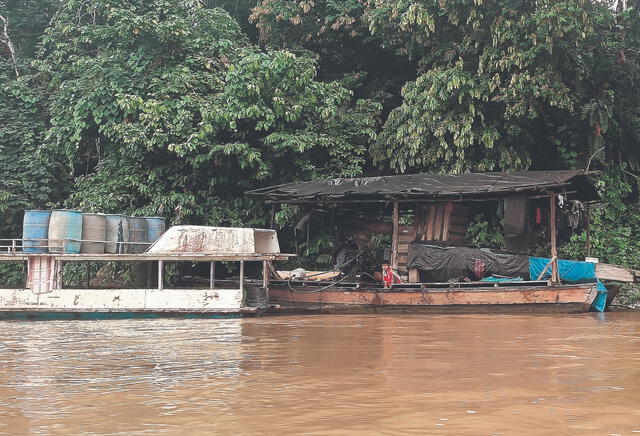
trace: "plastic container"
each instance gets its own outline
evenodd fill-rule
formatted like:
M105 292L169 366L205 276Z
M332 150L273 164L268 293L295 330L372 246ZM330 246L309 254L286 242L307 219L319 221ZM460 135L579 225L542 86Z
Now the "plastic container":
M81 244L83 215L80 211L72 210L66 210L62 209L52 211L49 223L48 236L48 244L49 252L54 253L79 253Z
M37 210L27 210L24 215L23 224L23 252L28 253L47 253L49 225L51 215L51 211Z

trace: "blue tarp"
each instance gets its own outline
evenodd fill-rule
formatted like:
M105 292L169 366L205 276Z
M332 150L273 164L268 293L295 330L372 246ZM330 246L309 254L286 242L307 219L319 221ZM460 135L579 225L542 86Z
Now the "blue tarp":
M601 281L597 279L595 268L595 263L565 260L558 260L558 267L560 279L565 282L572 283L587 283L596 282L598 294L591 306L597 311L603 312L605 308L607 295L607 290ZM536 280L550 260L549 258L529 257L529 266L530 276L532 280ZM548 280L551 276L551 269L550 267L542 278Z

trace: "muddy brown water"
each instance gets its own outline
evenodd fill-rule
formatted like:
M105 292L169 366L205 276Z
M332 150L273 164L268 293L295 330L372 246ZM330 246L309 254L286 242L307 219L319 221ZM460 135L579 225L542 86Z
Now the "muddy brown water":
M169 320L0 322L0 434L92 434L369 435L373 434L396 435L452 434L461 435L640 434L640 312L570 315L337 315L219 320Z

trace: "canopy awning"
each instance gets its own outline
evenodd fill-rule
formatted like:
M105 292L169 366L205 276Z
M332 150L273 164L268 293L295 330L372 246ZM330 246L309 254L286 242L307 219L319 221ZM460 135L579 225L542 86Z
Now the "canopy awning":
M284 184L248 191L246 195L263 196L267 202L282 203L316 203L354 200L375 202L386 201L461 198L483 198L507 195L516 192L540 192L570 190L576 193L575 197L584 201L598 200L599 196L594 186L587 176L591 174L581 170L559 170L557 171L523 171L510 173L498 172L451 174L420 174L351 178L344 178Z

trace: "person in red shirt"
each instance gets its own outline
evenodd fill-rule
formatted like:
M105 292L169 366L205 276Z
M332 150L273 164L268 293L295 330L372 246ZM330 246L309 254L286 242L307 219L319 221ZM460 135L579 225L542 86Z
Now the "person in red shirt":
M387 288L391 288L392 283L401 283L397 275L393 270L388 263L384 262L382 265L382 272L384 287Z

